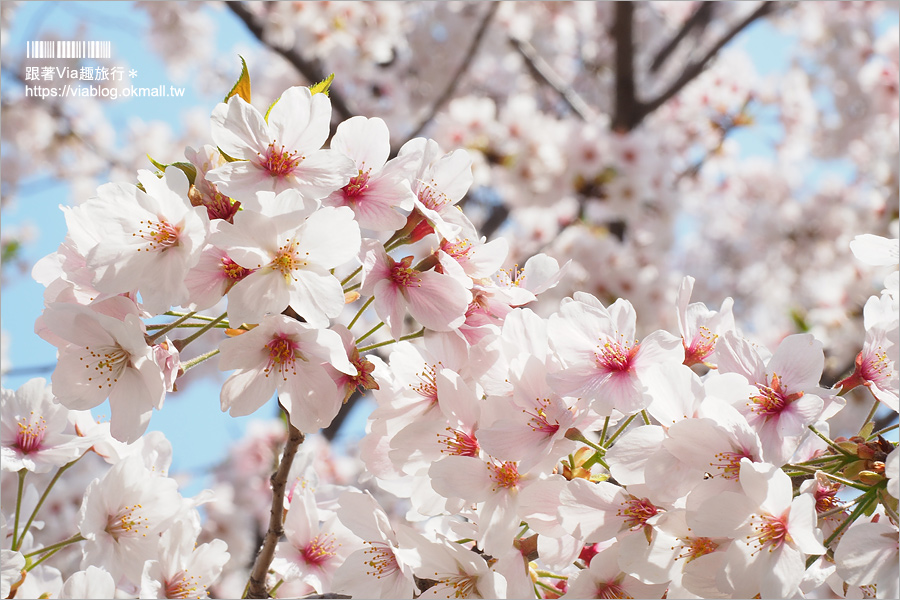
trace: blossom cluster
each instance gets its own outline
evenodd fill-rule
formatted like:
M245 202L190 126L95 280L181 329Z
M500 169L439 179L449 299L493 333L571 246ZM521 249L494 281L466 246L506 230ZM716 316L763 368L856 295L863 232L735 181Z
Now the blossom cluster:
M715 311L692 299L695 280L687 276L670 308L678 329L639 333L637 310L627 298L611 300L580 291L564 297L548 315L528 306L564 280L572 266L540 253L509 267L509 243L483 237L459 206L474 182L472 154L460 148L447 153L433 139L413 138L392 156L388 126L380 118L350 117L331 132L332 105L323 85L289 88L264 112L249 103L249 81L243 77L210 117L213 144L186 150L185 160L137 172L137 183L105 183L93 198L65 211L68 235L58 250L36 264L33 277L46 286L45 309L34 330L59 351L51 388L38 379L3 395L4 508L3 587L3 597L194 597L242 595L257 535L271 499L267 474L246 483L252 512L216 489L185 499L168 473L172 449L161 435L144 433L183 373L210 359L226 372L219 407L235 417L255 413L276 396L292 429L309 435L330 424L350 396L370 390L377 404L360 445L363 479L337 483L316 472L316 460L300 461L290 473L282 511L276 496L273 512L284 532L269 567L267 592L277 598L334 592L354 597L601 598L788 597L855 593L887 598L897 595L897 450L870 422L879 407L898 411L899 290L896 271L864 306L865 334L853 371L834 388L822 387L825 347L812 333L789 335L770 350L738 327L729 298ZM844 394L859 386L872 392L872 413L855 437L831 439L830 420L845 407ZM896 265L898 241L860 235L851 248L861 262ZM56 511L41 510L51 486L71 485ZM95 424L87 411L109 400L109 424ZM248 453L244 461L271 469L272 455ZM189 346L201 338L214 347L188 359ZM62 473L70 469L93 481L83 489ZM283 429L264 435L282 441Z

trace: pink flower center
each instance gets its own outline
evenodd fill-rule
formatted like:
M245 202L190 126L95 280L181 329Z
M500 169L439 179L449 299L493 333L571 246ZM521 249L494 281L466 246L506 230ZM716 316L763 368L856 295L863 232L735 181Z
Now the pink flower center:
M164 220L158 221L145 221L141 220L138 232L131 234L135 237L140 237L149 242L148 246L142 249L147 252L156 251L164 251L179 244L179 229L168 222ZM136 250L140 252L142 248Z
M350 179L349 183L343 188L344 196L350 198L356 198L365 192L368 187L370 169L366 171L359 170L358 175Z
M629 500L622 504L622 508L617 511L617 516L624 517L624 524L630 529L644 526L649 519L658 513L658 509L647 498L639 499L632 496Z
M712 333L707 327L701 326L691 341L690 345L685 345L685 359L683 364L687 366L703 363L706 358L714 351L718 335Z
M628 372L632 369L635 357L639 349L638 341L634 341L633 346L624 340L618 341L607 341L595 351L595 355L598 366L603 370L607 372L620 373Z
M295 364L297 358L304 360L303 356L299 351L299 345L285 334L280 334L265 345L269 351L269 360L268 364L264 369L265 376L268 377L271 370L275 370L279 372L283 378L287 378L287 371L290 371L292 375L297 375Z
M380 579L391 575L401 570L392 549L382 542L365 542L367 545L363 552L366 557L365 563L371 570L367 569L366 574Z
M554 420L553 424L550 423L546 414L546 409L550 403L550 399L543 399L535 398L538 404L535 408L535 412L530 412L523 409L523 412L531 416L528 423L534 432L540 432L549 437L557 433L559 426L558 420Z
M462 262L468 260L472 246L469 240L465 239L455 242L451 242L445 239L441 242L440 249L452 257L458 262Z
M742 458L749 458L752 462L753 458L748 452L742 450L741 452L721 452L716 454L714 458L720 462L712 462L709 466L719 469L723 478L731 480L738 480L740 471L740 462Z
M227 257L223 257L221 263L221 268L225 276L233 283L235 283L241 280L253 272L253 269L247 269L243 267Z
M622 585L613 581L609 581L599 585L595 594L594 597L600 599L628 599L633 598Z
M444 193L431 186L435 183L432 180L432 185L427 185L418 192L418 199L424 206L436 212L441 212L442 208L451 203L450 198Z
M784 517L776 517L772 515L763 514L755 516L758 520L753 526L754 533L748 537L754 547L753 554L766 547L770 552L776 549L786 541L791 541L788 531L786 520Z
M829 486L823 486L819 484L816 489L814 494L816 502L815 506L818 513L826 512L835 508L839 505L836 495L839 488L838 484L833 487Z
M413 258L412 256L407 256L398 263L394 263L391 267L390 272L390 278L393 283L400 287L420 287L421 285L418 271L412 268L411 265Z
M675 560L686 559L687 563L699 557L713 552L718 548L719 544L715 542L711 539L706 537L689 537L679 539L682 543L682 552L677 556Z
M488 464L491 479L501 488L517 488L520 476L517 470L517 466L515 462L506 461L499 465L493 464ZM497 487L493 488L496 492Z
M336 555L335 546L336 546L333 534L321 534L314 537L301 552L301 557L306 564L314 566L320 566L325 563Z
M878 383L890 378L893 372L893 364L881 346L876 349L872 349L864 356L862 356L857 368L863 380Z
M171 578L166 580L165 585L165 597L171 599L186 599L207 598L208 596L206 585L204 585L200 582L201 576L189 575L187 571L181 571Z
M479 450L479 445L475 436L464 431L452 429L448 427L445 430L447 434L438 434L439 442L448 448L440 450L442 454L462 456L477 457Z
M105 531L117 540L121 537L146 537L146 531L150 528L144 517L139 513L143 508L141 504L123 506L115 515L109 515Z
M273 141L268 147L265 155L260 154L261 166L273 177L277 177L282 178L292 174L296 167L305 157L301 156L295 151L288 152L283 146L276 146L277 141Z
M26 455L40 450L46 431L46 424L45 420L42 416L38 416L36 420L24 422L18 421L18 428L15 445L22 453ZM30 418L34 419L33 411Z
M782 387L781 378L773 372L770 385L756 384L760 394L750 398L751 404L751 410L763 417L776 417L793 402L804 396L804 392L797 392L792 394L788 394L785 388Z

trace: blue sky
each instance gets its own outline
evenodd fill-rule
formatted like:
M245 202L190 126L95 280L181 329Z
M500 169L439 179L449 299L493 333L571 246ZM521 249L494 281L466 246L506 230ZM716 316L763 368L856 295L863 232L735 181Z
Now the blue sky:
M129 119L138 116L145 121L160 120L181 128L181 109L202 105L212 108L226 90L215 96L202 96L187 82L172 82L163 62L147 46L148 17L129 2L28 2L19 4L5 48L8 53L24 53L25 41L45 39L51 30L62 37L73 36L78 26L87 26L83 39L112 40L114 62L127 70L134 67L139 76L131 81L135 86L178 85L186 88L183 98L144 98L118 99L107 103L107 116L117 128L124 128ZM230 442L239 438L249 419L274 415L274 405L270 404L253 416L235 420L219 411L219 378L193 382L186 391L170 395L163 411L154 413L149 429L164 431L175 447L175 470L200 472L217 462ZM56 349L33 335L33 323L41 312L43 287L32 281L28 275L9 274L9 283L3 286L0 313L4 331L11 337L8 358L16 369L53 364ZM38 228L38 239L26 248L24 256L30 263L55 250L65 234L65 224L58 204L70 202L68 186L64 182L43 179L26 182L16 204L3 211L3 227L29 222ZM748 50L761 74L783 71L787 66L793 37L761 21L735 42ZM228 10L206 8L217 28L211 35L223 55L235 53L234 45L253 46L258 42ZM757 127L735 132L735 138L746 155L771 155L769 141L779 136L778 128L761 124ZM33 375L6 376L3 387L16 388ZM22 88L3 74L3 94L16 92ZM353 421L358 432L363 422L364 412L359 412ZM109 415L108 407L100 406L94 415ZM894 14L884 25L888 27L897 21ZM236 56L235 76L239 70ZM42 375L49 380L50 372Z

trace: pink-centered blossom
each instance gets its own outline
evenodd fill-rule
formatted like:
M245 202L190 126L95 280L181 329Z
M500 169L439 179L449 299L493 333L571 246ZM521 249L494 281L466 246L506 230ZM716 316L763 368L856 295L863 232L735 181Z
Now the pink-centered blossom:
M362 294L375 296L374 306L376 313L389 327L392 336L397 339L401 336L406 311L425 328L436 331L451 331L464 323L467 309L472 297L470 292L453 277L430 270L423 270L412 265L413 257L409 256L397 261L387 254L381 244L373 240L363 248L363 280L361 290Z
M221 391L221 408L234 416L244 416L254 412L269 400L277 390L280 400L290 415L291 423L303 432L313 432L328 425L340 409L343 395L326 369L325 364L351 376L357 373L356 369L349 361L339 335L331 330L316 328L283 315L274 315L265 318L259 325L248 332L222 342L219 366L221 370L238 370L225 381Z
M580 397L590 402L592 409L600 415L610 415L614 409L629 415L644 408L652 401L641 379L648 371L659 365L671 362L682 363L684 356L681 340L662 330L651 333L642 341L636 340L636 312L627 300L619 299L607 309L594 298L586 294L576 294L575 300L563 303L559 312L551 317L548 328L550 342L563 366L558 372L548 375L548 381L559 395Z
M15 472L24 469L38 474L64 465L78 458L91 446L93 439L77 435L74 425L75 415L55 401L50 388L43 379L37 378L28 381L15 391L3 389L0 398L0 442L2 446L2 470Z
M278 544L273 567L286 581L299 579L320 593L330 588L334 573L349 555L361 545L358 539L339 521L334 513L318 509L314 494L309 487L301 484L294 491L284 523L285 541Z
M791 480L780 468L764 463L753 463L748 459L742 459L739 478L742 490L716 493L693 510L688 510L687 521L695 535L709 537L728 537L734 540L726 552L724 567L718 575L717 583L720 588L735 597L752 597L758 594L765 598L788 598L795 594L806 569L805 562L808 556L823 554L826 550L822 543L822 532L818 529L814 497L810 494L803 494L793 497Z
M330 134L331 102L325 94L311 94L307 87L291 87L282 94L265 117L255 108L237 95L232 96L228 102L217 105L212 114L212 137L219 148L234 160L209 171L205 177L221 191L233 198L241 200L265 191L278 193L288 189L295 189L307 200L321 199L347 183L358 172L352 160L334 150L321 149Z
M382 119L357 116L340 123L331 142L331 148L353 160L358 172L340 189L333 192L322 201L325 206L346 206L351 207L361 228L379 231L392 231L402 228L406 221L406 213L412 209L415 196L410 188L409 157L387 160L390 153L390 135L386 124Z
M717 349L719 372L724 373L734 372L744 376L756 389L749 398L734 405L759 434L764 458L771 463L780 465L785 463L796 450L809 425L824 415L826 418L841 408L842 403L818 386L824 365L823 345L810 334L798 334L789 336L782 341L772 358L766 362L750 343L730 332L725 332Z

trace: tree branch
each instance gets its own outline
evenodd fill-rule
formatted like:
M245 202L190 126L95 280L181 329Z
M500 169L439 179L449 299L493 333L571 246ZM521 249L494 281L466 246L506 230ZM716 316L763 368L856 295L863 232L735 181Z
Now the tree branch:
M251 33L263 44L286 59L300 73L312 84L316 83L325 79L326 75L317 61L308 61L294 48L275 47L264 40L264 26L247 7L244 1L228 1L223 3L243 22ZM354 111L349 108L340 91L333 86L329 91L329 97L334 110L343 121L355 115Z
M539 55L534 47L526 41L509 37L508 41L519 53L524 59L530 71L535 78L555 90L570 109L583 121L593 120L593 111L581 97L563 81Z
M714 6L712 2L704 1L690 17L685 21L680 29L666 45L662 47L654 58L649 69L651 73L655 73L666 61L671 55L683 39L696 27L700 27L702 31L711 18Z
M767 0L730 30L699 60L686 67L680 76L665 90L652 100L641 104L635 125L681 91L681 89L701 73L709 61L713 59L724 46L756 20L775 10L775 2Z
M635 94L634 71L633 20L634 2L615 2L614 23L612 33L615 40L615 101L612 128L619 131L629 131L638 125L641 119L640 107Z
M304 435L288 421L289 437L285 445L281 461L271 479L273 494L270 515L269 527L251 572L246 597L256 599L269 597L266 585L266 577L275 553L276 545L284 533L283 527L284 509L284 497L287 480L296 452L304 440Z
M407 137L407 140L415 138L433 120L437 113L450 99L455 92L463 75L469 67L482 41L488 27L501 3L493 0L489 3L489 7L482 19L477 30L471 41L464 57L454 73L450 78L442 93L437 97L426 115Z

